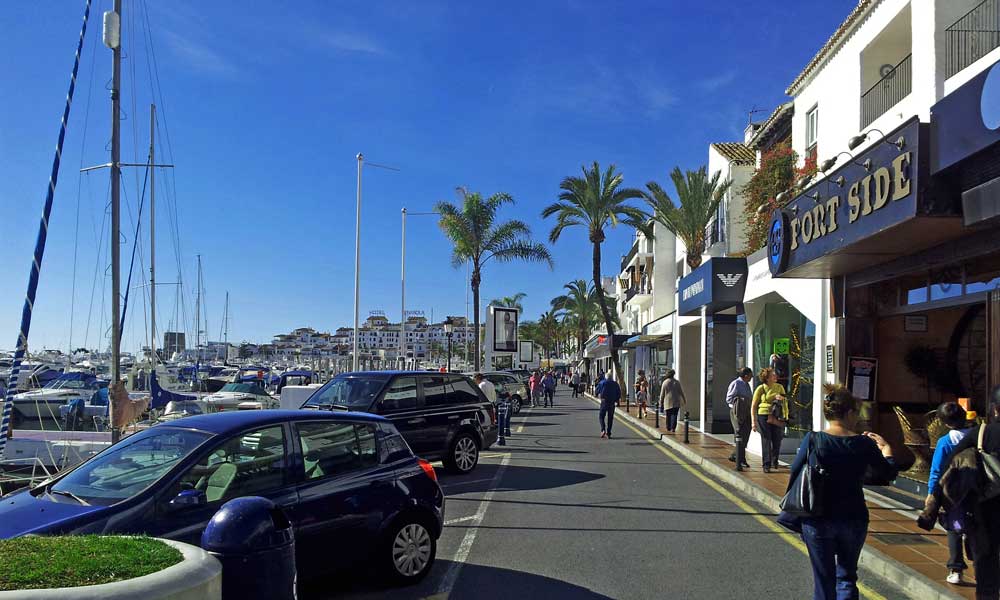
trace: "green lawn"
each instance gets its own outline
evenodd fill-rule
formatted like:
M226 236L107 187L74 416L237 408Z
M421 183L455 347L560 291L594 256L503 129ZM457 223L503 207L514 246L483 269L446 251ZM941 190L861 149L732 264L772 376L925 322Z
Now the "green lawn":
M0 591L46 588L70 587L100 584L130 579L157 572L182 561L182 555L178 550L152 538L144 537L67 536L63 537L24 537L0 541Z

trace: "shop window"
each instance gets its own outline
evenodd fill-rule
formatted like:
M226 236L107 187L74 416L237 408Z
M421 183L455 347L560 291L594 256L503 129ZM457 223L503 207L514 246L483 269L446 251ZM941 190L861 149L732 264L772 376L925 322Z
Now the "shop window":
M906 300L905 304L909 305L927 302L928 300L927 285L920 285L920 286L907 289L904 290Z
M966 287L966 293L969 294L992 291L990 290L1000 289L1000 277L995 277L989 280L983 281L969 282Z
M815 383L815 325L787 302L766 304L763 316L756 325L752 338L755 377L765 367L775 368L779 377L779 383L785 387L789 401L789 436L800 436L813 429L812 408Z
M806 113L806 142L807 156L816 157L816 150L818 135L818 106L815 106Z

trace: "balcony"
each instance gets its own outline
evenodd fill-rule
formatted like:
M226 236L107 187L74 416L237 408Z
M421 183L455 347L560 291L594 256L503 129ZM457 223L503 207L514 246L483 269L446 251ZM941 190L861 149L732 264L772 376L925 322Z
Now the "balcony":
M883 73L882 78L861 96L861 129L865 128L879 117L887 112L900 101L910 94L912 88L911 55L908 55L897 64Z
M1000 47L1000 0L984 0L956 21L945 30L945 77L949 78L986 55L995 48Z

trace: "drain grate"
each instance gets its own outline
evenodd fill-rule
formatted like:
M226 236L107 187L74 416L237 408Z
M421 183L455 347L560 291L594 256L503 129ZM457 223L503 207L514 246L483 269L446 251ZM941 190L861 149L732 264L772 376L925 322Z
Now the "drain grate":
M930 540L923 536L918 534L904 534L882 533L871 533L870 536L883 543L889 545L912 545L931 544Z

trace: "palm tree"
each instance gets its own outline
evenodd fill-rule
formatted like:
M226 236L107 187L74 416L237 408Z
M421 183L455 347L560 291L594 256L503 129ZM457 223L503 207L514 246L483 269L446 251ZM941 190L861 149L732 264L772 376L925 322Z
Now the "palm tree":
M565 323L571 328L572 336L576 342L577 352L582 354L583 347L591 331L603 321L597 289L593 284L581 278L563 285L568 293L552 298L551 306L561 314ZM619 324L617 314L611 316L613 324L617 328ZM606 301L615 301L609 296Z
M506 307L515 308L519 313L524 310L521 301L522 299L526 297L526 293L519 292L511 296L504 296L504 297L491 300L488 306Z
M459 187L460 207L445 201L437 203L434 210L440 214L439 226L453 244L452 265L457 268L471 262L471 284L473 291L474 331L480 332L480 310L479 297L483 266L492 259L501 262L526 261L547 263L552 268L551 255L545 245L531 240L529 227L520 220L497 222L496 212L502 205L515 202L507 193L498 192L485 199L477 192L471 192ZM480 370L480 342L478 334L475 339L474 370Z
M651 181L646 184L647 191L643 195L653 214L653 219L663 225L685 244L686 252L686 263L692 270L700 266L706 246L706 228L716 214L720 204L731 185L731 180L720 181L721 171L709 177L705 165L696 170L682 173L679 167L675 167L670 176L676 190L679 206L677 206L664 190L655 182Z
M559 323L555 310L549 310L542 314L537 323L539 342L545 353L545 359L551 358L552 352L559 339Z
M556 216L556 223L549 235L550 242L555 243L565 228L576 226L586 227L592 247L592 275L595 289L602 290L597 296L609 339L611 359L620 384L624 391L624 381L620 361L613 344L614 324L601 283L601 245L605 239L605 228L623 224L637 229L652 239L652 227L648 224L649 215L639 208L628 204L629 200L642 197L643 193L636 189L622 187L623 178L614 165L610 165L602 174L599 164L595 161L590 168L582 167L582 177L566 177L561 181L559 200L545 208L542 213L543 218Z

